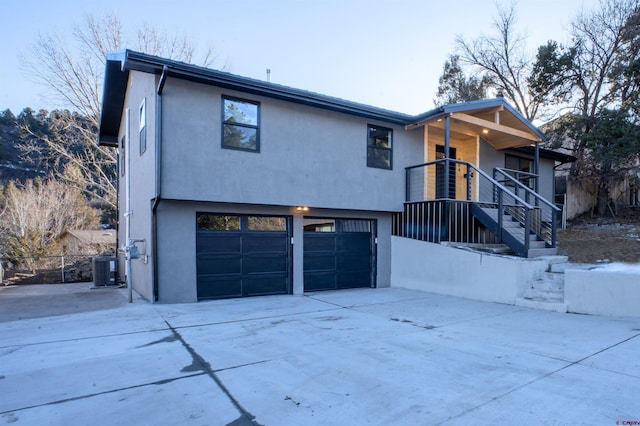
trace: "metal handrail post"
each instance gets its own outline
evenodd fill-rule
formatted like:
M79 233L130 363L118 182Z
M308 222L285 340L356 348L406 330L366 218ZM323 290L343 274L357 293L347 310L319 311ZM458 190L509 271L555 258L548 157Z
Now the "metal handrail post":
M531 209L525 209L525 214L524 235L524 248L526 256L527 258L530 245L530 216Z

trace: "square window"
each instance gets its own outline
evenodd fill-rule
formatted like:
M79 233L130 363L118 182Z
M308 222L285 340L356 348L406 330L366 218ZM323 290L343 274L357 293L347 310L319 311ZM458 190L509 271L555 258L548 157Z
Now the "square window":
M226 148L244 150L248 151L259 152L259 104L254 102L249 101L223 97L223 124L222 147Z
M369 125L368 130L367 155L367 166L369 167L385 169L392 169L392 129L377 126Z

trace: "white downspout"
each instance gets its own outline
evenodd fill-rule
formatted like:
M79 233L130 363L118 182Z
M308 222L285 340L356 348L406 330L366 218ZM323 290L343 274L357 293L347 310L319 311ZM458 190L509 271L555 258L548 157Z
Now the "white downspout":
M130 136L130 108L126 108L125 125L125 134L126 139L125 148L126 165L125 174L125 185L126 189L125 204L125 211L124 215L126 219L125 236L125 240L128 247L131 237L131 218L130 193L131 171L130 162L131 164L130 147L131 143ZM131 270L131 258L129 250L126 250L125 273L127 282L128 296L128 302L132 304L132 293Z

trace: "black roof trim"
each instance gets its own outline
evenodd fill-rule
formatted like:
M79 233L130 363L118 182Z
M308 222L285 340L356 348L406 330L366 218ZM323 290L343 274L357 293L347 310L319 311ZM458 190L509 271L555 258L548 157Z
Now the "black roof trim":
M540 148L540 157L549 159L563 163L561 164L574 162L578 159L574 156L567 154L548 149ZM511 148L506 151L511 152L524 154L532 156L535 156L535 146L528 146L524 147Z
M128 72L132 70L161 75L164 66L168 68L167 76L243 92L348 114L399 125L405 125L413 119L411 115L388 110L277 84L235 75L230 73L206 68L128 50L108 54L107 60L103 98L103 111L100 124L99 144L110 145L109 136L117 135L119 129L115 128L114 120L119 123L124 103L124 94L128 78Z
M499 106L503 106L522 121L529 129L544 141L545 137L534 125L527 120L503 98L481 100L443 106L418 115L405 114L329 96L264 81L240 76L229 73L145 54L129 50L124 50L110 53L107 58L98 144L117 147L117 138L124 105L129 71L133 70L160 75L166 66L167 76L272 98L304 105L357 116L386 123L405 126L450 113Z

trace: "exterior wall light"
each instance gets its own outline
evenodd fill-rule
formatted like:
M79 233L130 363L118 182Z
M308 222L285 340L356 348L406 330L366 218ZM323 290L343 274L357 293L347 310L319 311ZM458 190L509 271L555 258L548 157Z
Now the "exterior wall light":
M296 209L297 212L307 212L309 211L309 207L307 206L297 206Z
M488 134L489 132L489 130L487 129L483 129L482 132L484 134Z

